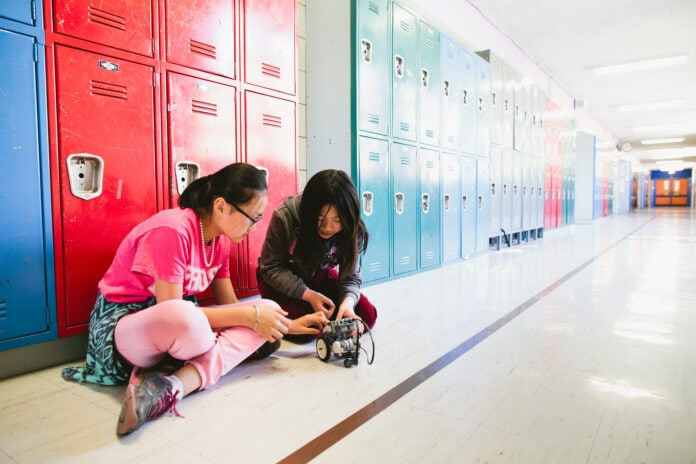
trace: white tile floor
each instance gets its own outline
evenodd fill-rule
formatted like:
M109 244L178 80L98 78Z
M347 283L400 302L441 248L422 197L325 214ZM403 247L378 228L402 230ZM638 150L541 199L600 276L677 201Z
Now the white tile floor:
M364 289L379 309L375 363L346 369L338 363L325 364L315 358L313 345L299 346L285 343L275 357L236 368L212 389L186 397L178 409L187 417L166 416L148 424L131 436L119 440L114 433L123 389L72 384L60 379L60 366L0 382L0 463L121 463L261 463L306 461L317 453L302 447L309 443L322 452L311 462L330 463L692 463L696 462L696 278L696 223L693 210L668 209L621 215L548 233L542 240ZM346 418L359 416L357 429Z

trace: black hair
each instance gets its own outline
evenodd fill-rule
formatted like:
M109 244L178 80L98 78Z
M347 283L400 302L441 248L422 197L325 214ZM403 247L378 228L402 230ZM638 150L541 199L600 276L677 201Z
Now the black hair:
M361 254L367 249L369 233L360 215L360 204L355 186L348 175L344 171L329 169L318 172L310 178L303 191L300 206L300 229L294 253L300 261L316 269L320 266L323 257L319 250L324 250L323 241L318 232L318 219L323 208L328 205L335 207L340 219L342 230L334 237L339 268L339 276L343 277L346 273L353 271Z
M232 163L210 175L199 178L189 184L179 198L178 203L181 208L191 208L200 216L212 213L213 201L218 197L222 197L228 204L243 205L251 201L259 195L267 192L267 182L265 172L250 164L244 163Z

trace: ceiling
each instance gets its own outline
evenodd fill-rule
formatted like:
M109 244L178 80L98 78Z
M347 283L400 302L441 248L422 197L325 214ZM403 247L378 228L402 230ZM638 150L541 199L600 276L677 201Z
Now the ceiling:
M586 100L589 115L616 138L619 143L629 142L633 147L625 156L641 161L645 168L659 168L648 149L688 147L685 152L692 154L683 161L696 162L696 0L468 0L472 4L508 35L552 76L576 100ZM596 76L591 69L595 67L681 55L690 53L686 63L675 66L614 75ZM632 111L619 111L618 106L623 105L683 99L683 104L675 108ZM684 142L643 146L640 140L684 136ZM675 127L636 132L633 127L668 125Z

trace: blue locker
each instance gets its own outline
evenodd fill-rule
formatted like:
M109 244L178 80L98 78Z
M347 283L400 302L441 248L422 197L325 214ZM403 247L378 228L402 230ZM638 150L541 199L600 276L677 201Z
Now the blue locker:
M393 29L392 96L393 100L392 117L392 136L411 141L416 141L416 124L419 83L418 56L418 33L416 17L398 5L393 4Z
M419 143L437 146L440 140L440 33L425 22L419 21L419 46L420 62L419 71L420 93L419 116Z
M392 188L391 194L393 225L392 245L393 253L393 275L417 270L418 240L417 227L418 215L417 166L417 150L415 146L394 143L391 150ZM369 241L372 243L372 234Z
M358 142L359 178L357 182L362 206L362 216L370 235L368 248L361 260L363 282L369 282L388 277L390 273L389 234L389 213L390 209L389 194L389 146L387 141L360 136Z
M390 79L389 52L389 13L387 0L356 1L357 13L357 37L358 43L356 47L357 79L357 120L358 130L371 132L388 136L390 115L389 98Z
M477 178L476 159L470 156L463 155L461 158L461 202L462 208L461 231L461 244L462 248L461 253L462 257L467 258L473 256L476 252L476 241L477 225L476 227L478 205L477 188Z
M460 116L461 106L460 102L462 66L461 65L461 48L457 43L441 33L441 59L440 57L441 69L442 121L441 120L442 128L441 134L442 140L441 146L446 149L455 150L459 150L460 140L461 120Z
M500 235L500 231L502 224L502 149L498 146L492 146L490 151L489 164L489 186L488 190L489 198L489 237L496 237Z
M35 3L36 2L25 0L3 0L0 3L0 18L3 18L30 26L36 26L40 27L42 23L41 18L42 7L40 1Z
M476 146L475 155L482 157L488 157L490 149L491 128L492 98L491 68L489 63L478 55L474 54L472 56L476 65Z
M433 150L420 148L419 157L419 177L420 221L419 226L420 234L420 269L440 264L441 260L440 250L441 242L440 209L440 180L439 153Z
M477 229L476 238L476 253L479 254L488 251L489 226L490 224L490 204L489 187L490 183L489 166L489 159L477 159L477 208L476 225Z
M45 64L45 56L35 37L0 29L0 86L3 96L0 100L0 159L5 169L0 170L0 210L2 225L0 229L0 246L2 257L0 273L0 351L29 344L53 339L57 336L50 201L49 166L47 144ZM2 15L11 12L7 4L2 4Z
M460 48L461 64L461 89L459 97L460 113L460 150L468 154L476 154L477 120L478 101L477 92L477 75L475 54L465 49Z
M461 176L459 155L450 153L442 153L441 158L442 174L441 172L442 182L441 208L442 222L442 261L446 262L458 260L461 254L462 218L460 216L465 205L460 204L463 193L461 191Z

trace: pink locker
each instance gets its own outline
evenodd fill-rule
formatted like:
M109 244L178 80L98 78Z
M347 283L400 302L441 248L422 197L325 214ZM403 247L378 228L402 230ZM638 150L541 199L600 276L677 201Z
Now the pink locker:
M49 86L49 113L53 115L51 149L55 162L52 166L57 289L59 333L60 337L85 331L97 291L97 284L110 263L120 242L133 226L155 213L157 206L157 185L156 99L153 68L123 60L55 44L54 56L55 76L55 87Z
M555 203L552 209L554 213L553 224L554 222L554 227L559 227L563 225L563 200L562 196L563 186L563 167L559 164L555 164L553 172L553 188L555 192Z
M549 230L555 227L552 221L553 212L552 209L553 202L552 201L553 192L552 191L553 187L552 180L552 165L547 161L544 165L544 228Z
M244 0L242 6L242 13L244 44L244 62L245 70L244 79L247 83L293 95L295 94L295 76L296 72L295 59L296 16L295 12L296 0Z
M156 51L156 18L151 0L54 0L46 2L46 7L51 18L54 32L75 37L96 43L154 58ZM52 5L53 11L49 10Z
M236 48L235 19L235 0L166 0L165 5L165 40L166 46L163 52L166 56L166 61L183 66L213 73L231 78L235 78L235 52Z
M257 289L255 274L261 249L272 212L287 197L297 193L296 138L295 102L248 91L244 94L245 102L245 138L246 154L245 161L268 171L269 193L269 200L264 219L259 222L256 228L248 237L247 255L242 267L247 276L246 290L251 294Z

